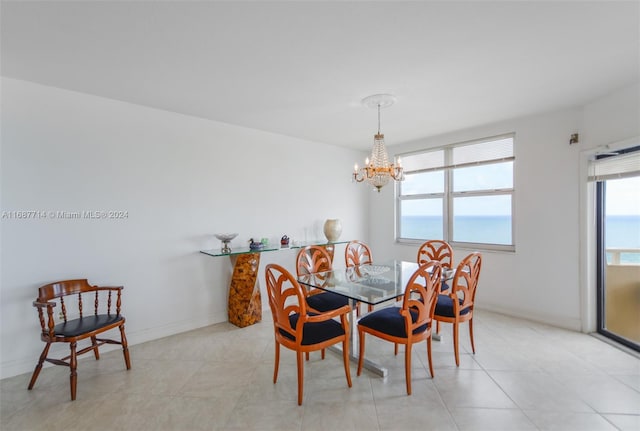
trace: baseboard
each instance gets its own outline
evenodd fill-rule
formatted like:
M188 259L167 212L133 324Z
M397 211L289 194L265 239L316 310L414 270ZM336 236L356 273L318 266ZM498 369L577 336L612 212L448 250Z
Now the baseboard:
M511 307L507 308L489 304L482 304L483 306L477 305L476 308L505 315L512 317L534 321L552 326L579 332L581 332L582 327L580 318L573 318L565 316L560 316L542 313L534 312L530 310L525 310Z

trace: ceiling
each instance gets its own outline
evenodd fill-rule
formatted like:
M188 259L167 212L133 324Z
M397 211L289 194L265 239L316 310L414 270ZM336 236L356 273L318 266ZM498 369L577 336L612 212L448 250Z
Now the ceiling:
M360 104L364 97L380 92L396 95L396 104L382 111L382 130L389 145L515 117L581 105L640 79L640 3L636 1L502 2L470 1L375 2L311 1L275 2L154 1L64 2L1 1L1 73L5 76L275 133L362 150L370 148L377 128L377 112Z

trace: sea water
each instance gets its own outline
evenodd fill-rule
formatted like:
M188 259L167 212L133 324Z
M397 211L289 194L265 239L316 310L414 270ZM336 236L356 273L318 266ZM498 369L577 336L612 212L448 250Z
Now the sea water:
M454 241L472 242L493 244L508 245L512 244L511 227L511 220L509 216L460 216L454 218ZM636 249L638 252L626 252L620 254L620 263L635 263L640 264L640 215L611 215L606 217L605 232L605 243L607 249L613 248ZM401 237L411 239L439 239L443 238L442 228L443 224L442 218L437 216L403 216L402 221L402 228ZM611 254L608 252L608 261L611 261Z

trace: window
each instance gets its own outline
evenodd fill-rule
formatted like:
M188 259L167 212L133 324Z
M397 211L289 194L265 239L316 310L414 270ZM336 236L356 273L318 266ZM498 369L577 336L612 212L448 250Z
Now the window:
M398 184L397 205L396 209L398 221L396 235L399 241L421 241L429 239L441 239L456 245L487 249L514 250L513 230L514 184L514 136L511 134L402 155L406 179Z

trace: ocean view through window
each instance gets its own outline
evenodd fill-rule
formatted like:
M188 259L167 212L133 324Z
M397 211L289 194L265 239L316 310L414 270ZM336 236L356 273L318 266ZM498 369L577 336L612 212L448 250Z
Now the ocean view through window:
M468 245L478 248L514 250L513 227L514 134L500 136L402 155L406 180L398 185L398 194L396 210L398 223L395 237L400 241L412 241L432 239L444 240L453 244Z

